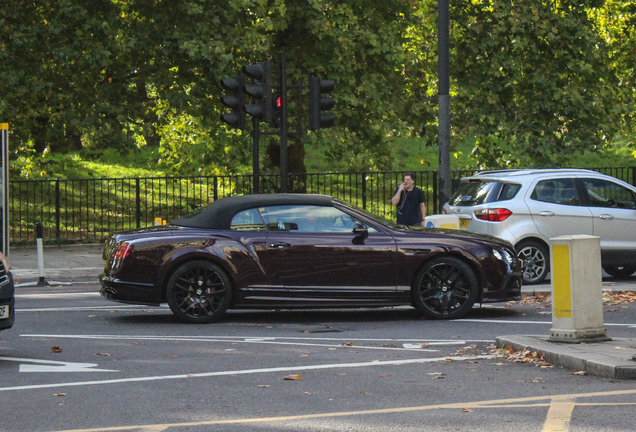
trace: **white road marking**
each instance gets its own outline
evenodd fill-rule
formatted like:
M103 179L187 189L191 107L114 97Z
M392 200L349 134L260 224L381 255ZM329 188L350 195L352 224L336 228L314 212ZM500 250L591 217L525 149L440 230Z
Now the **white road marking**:
M40 312L63 311L74 311L97 310L128 310L132 309L149 310L154 310L154 308L150 306L145 307L141 306L131 305L118 305L114 306L97 306L75 307L46 308L26 309L16 309L16 312Z
M21 364L19 367L19 372L119 372L118 370L98 369L94 369L99 364L89 363L84 363L66 362L36 359L22 358L0 357L0 361L8 361L30 363L36 363L36 365L30 364Z
M384 342L388 341L396 343L401 342L394 339L385 340L377 339L355 339L341 338L337 339L333 338L294 338L290 337L278 338L258 338L250 337L240 338L224 336L195 337L193 336L133 336L111 335L68 335L34 334L23 334L22 337L56 338L77 339L95 339L118 340L148 340L171 341L184 341L257 344L304 346L324 347L333 348L346 348L366 350L392 350L428 352L437 352L440 350L434 349L426 349L421 346L426 345L465 345L467 341L459 341L455 340L445 341L426 341L418 340L416 344L404 344L404 348L399 348L395 346L379 346L349 345L354 342L365 341ZM342 342L338 344L318 343L311 343L305 341L338 341ZM283 341L279 341L276 339L291 339L291 342ZM492 340L481 340L476 342L495 342Z
M64 298L69 297L84 296L88 296L101 297L99 292L68 292L64 293L50 293L28 294L16 294L15 297L18 298L49 298L60 297Z
M428 363L448 361L467 361L485 359L493 359L495 356L487 355L482 356L460 357L449 357L429 358L388 361L377 361L357 363L347 363L285 367L241 370L198 373L174 375L153 376L92 381L57 383L7 387L0 387L0 391L6 391L25 390L49 388L85 386L154 381L180 379L199 378L203 378L219 376L256 374L280 372L288 372L331 369L346 368L369 367L400 365L418 363Z
M452 321L463 322L472 322L487 323L491 323L502 324L500 323L509 324L532 324L553 325L552 321L521 321L507 320L503 320L471 319L458 319ZM632 327L636 326L636 323L605 323L602 325L607 326Z

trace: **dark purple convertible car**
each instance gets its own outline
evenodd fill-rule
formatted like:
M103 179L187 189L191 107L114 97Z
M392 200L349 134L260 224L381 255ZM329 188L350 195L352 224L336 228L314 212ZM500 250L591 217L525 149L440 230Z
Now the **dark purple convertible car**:
M179 320L191 323L207 323L216 321L229 309L277 309L375 307L411 305L431 319L450 319L465 316L476 302L498 302L521 298L521 276L519 260L509 242L486 236L446 229L412 229L377 218L368 213L325 195L297 194L239 196L221 199L190 215L174 220L168 225L125 231L113 234L104 247L105 269L101 279L101 295L106 299L133 304L158 305L166 302Z

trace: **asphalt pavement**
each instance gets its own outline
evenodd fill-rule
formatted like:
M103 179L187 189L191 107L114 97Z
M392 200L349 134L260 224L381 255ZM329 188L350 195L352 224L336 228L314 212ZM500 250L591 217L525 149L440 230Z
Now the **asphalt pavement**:
M617 379L636 379L636 338L613 338L609 341L601 342L575 343L552 342L547 335L506 335L497 338L497 346L502 347L511 347L517 352L525 349L543 354L546 361L552 364L600 376ZM102 257L103 245L64 245L64 246L43 246L43 273L38 267L38 253L36 247L12 247L8 256L9 266L16 284L16 290L19 294L20 287L31 286L38 284L48 286L53 290L58 286L82 283L97 283L99 274L103 271L104 263ZM607 278L603 278L603 289L617 291L636 291L636 278L625 281L615 281ZM551 294L550 283L542 285L524 286L522 290L525 294L531 295L535 293Z

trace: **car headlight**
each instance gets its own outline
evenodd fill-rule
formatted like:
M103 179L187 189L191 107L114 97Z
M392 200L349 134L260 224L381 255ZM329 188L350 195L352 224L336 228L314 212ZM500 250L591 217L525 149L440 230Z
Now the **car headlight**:
M501 250L493 249L493 254L496 258L509 264L513 263L513 258L511 254L506 250Z

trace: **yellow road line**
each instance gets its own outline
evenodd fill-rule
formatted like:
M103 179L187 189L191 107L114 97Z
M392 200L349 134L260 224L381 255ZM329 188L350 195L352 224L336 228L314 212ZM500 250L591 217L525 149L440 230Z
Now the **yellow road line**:
M569 432L569 425L572 413L575 406L575 400L569 400L555 399L550 405L545 423L542 432Z
M566 431L569 429L555 429L566 426L566 417L568 426L572 410L575 405L593 406L598 405L622 405L620 403L583 403L577 404L573 401L578 398L626 395L636 395L636 389L632 390L624 390L571 394L539 396L520 398L514 398L463 403L444 404L412 407L402 407L385 409L299 415L289 416L257 418L221 420L204 421L200 422L126 426L68 430L58 432L97 432L120 431L162 432L174 427L192 427L223 424L235 424L258 423L320 418L352 416L392 413L400 413L440 409L485 408L505 408L549 406L548 416L544 425L544 432ZM523 404L525 402L534 402L548 400L551 402ZM623 403L623 405L635 405L636 403ZM553 429L545 429L549 427Z

